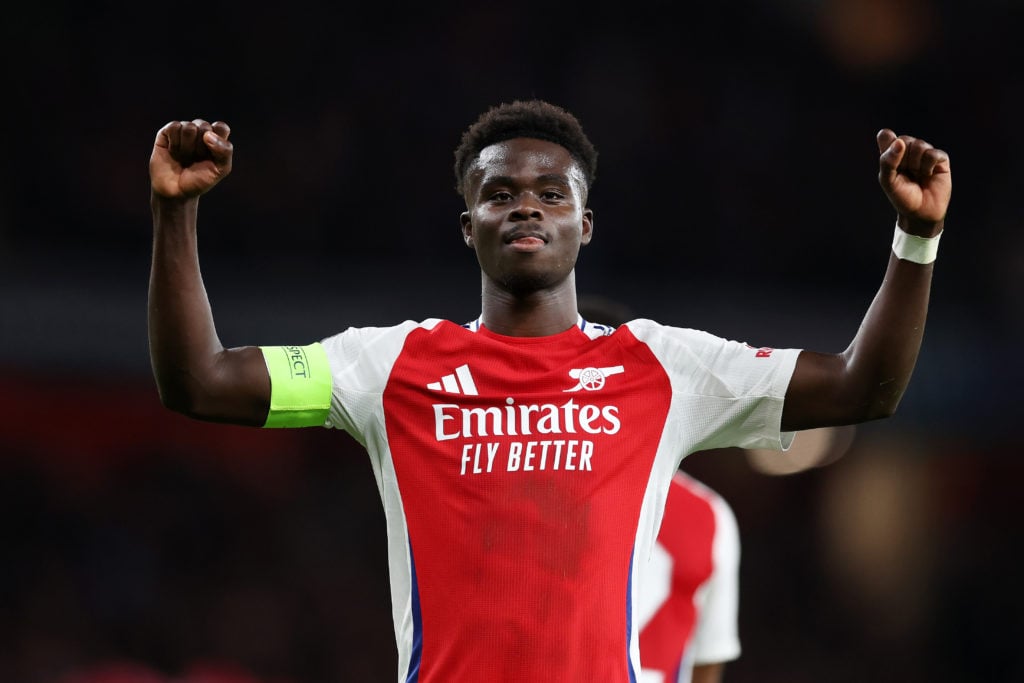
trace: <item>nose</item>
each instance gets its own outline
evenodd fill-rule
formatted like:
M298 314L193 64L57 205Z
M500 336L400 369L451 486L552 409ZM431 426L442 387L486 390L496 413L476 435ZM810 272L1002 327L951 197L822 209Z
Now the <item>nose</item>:
M510 215L510 220L542 220L543 216L542 205L538 198L532 192L524 192L520 194L516 203L512 208Z

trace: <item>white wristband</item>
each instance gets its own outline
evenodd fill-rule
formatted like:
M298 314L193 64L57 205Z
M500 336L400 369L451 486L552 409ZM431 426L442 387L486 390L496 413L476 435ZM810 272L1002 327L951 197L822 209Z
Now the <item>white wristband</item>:
M939 242L942 232L930 238L925 238L909 234L902 230L897 224L895 231L892 250L899 259L921 264L930 264L936 259Z

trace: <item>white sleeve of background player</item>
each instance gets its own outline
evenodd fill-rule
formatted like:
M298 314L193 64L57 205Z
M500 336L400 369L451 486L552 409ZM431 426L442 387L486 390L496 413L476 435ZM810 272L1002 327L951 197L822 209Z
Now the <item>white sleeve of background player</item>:
M741 651L738 628L740 541L737 522L731 509L721 496L712 496L711 501L715 516L715 532L712 549L713 563L712 575L698 591L697 600L698 619L692 642L694 665L728 662L738 658Z
M627 323L629 330L649 347L662 364L670 379L673 393L673 409L686 416L686 429L695 432L693 451L729 447L758 448L785 450L791 445L793 433L780 431L784 398L801 349L772 349L721 338L703 331L668 326L642 319Z
M409 333L419 327L433 328L439 321L431 319L421 323L409 321L390 327L353 327L322 341L332 373L332 391L331 402L325 427L344 429L366 447L367 435L383 425L382 396L392 369Z

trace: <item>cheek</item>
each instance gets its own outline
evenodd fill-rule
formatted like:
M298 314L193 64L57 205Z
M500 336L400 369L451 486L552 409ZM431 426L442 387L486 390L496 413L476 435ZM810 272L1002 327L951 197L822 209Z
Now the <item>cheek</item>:
M571 239L578 239L583 242L588 241L590 232L583 220L581 212L574 212L570 215L566 215L559 225L559 232L564 238Z
M482 210L478 210L473 214L472 227L472 235L475 242L479 243L488 241L498 234L502 221L502 217L487 211Z

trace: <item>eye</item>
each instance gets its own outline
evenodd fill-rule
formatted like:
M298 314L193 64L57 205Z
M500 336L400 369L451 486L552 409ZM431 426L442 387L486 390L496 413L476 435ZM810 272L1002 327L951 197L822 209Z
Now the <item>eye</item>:
M565 199L566 195L564 191L556 189L549 189L541 193L541 197L545 200L550 201L559 201Z
M512 197L511 193L505 190L499 190L490 194L487 198L487 202L493 202L497 203L510 201Z

